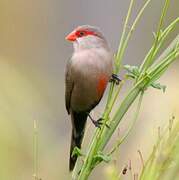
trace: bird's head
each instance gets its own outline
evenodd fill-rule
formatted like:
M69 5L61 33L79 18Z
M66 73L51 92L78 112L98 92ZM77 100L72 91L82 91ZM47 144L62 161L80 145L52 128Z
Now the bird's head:
M83 49L97 48L101 47L108 48L107 42L106 41L103 35L97 27L95 27L87 25L82 25L73 30L71 33L66 36L66 40L73 42L74 46L74 47L76 50Z

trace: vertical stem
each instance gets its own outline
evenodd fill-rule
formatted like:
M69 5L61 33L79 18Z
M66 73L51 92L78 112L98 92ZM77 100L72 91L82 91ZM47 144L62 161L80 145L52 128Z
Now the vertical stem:
M33 131L33 174L34 180L38 180L38 133L37 124L36 120L34 120Z
M127 45L132 34L136 26L136 24L137 24L145 9L147 7L151 0L147 0L140 10L132 25L128 34L127 35L127 36L123 42L123 45L122 45L118 55L117 57L119 60L117 61L119 61L116 66L119 67L121 63L121 58L122 60L125 51L127 47ZM119 69L118 67L117 70Z
M120 68L121 60L122 60L121 56L122 58L121 53L122 53L121 50L123 46L124 42L127 29L128 23L132 10L133 4L134 4L134 0L131 0L130 3L128 10L128 11L125 21L123 28L123 29L119 45L117 54L116 59L115 63L116 61L117 65L118 63L119 65L116 70L118 71Z

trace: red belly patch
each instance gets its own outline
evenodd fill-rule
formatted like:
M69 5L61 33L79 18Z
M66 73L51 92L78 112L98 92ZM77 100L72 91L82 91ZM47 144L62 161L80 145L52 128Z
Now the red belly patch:
M100 75L97 86L97 91L99 96L101 97L103 94L107 85L108 81L108 79L106 75Z

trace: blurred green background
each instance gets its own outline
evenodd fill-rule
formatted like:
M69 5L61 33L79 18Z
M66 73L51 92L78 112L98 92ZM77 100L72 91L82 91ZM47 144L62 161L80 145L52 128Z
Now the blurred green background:
M70 119L67 115L64 104L64 71L66 62L72 53L72 45L65 41L65 36L78 25L87 24L98 26L103 31L111 46L114 52L117 50L118 42L129 3L129 0L124 1L114 0L109 1L97 0L79 0L75 1L61 0L33 0L29 1L21 0L1 0L0 3L0 180L33 180L33 121L36 120L38 125L38 155L39 177L43 180L66 180L70 179L68 168L69 149L71 133L71 126ZM162 77L161 82L167 86L167 90L164 94L160 91L152 89L148 90L145 96L139 119L136 124L135 127L127 141L122 146L120 152L117 156L119 160L119 169L131 160L134 172L139 172L141 164L136 150L140 149L145 159L154 142L158 127L166 124L172 115L179 116L179 63L175 62L169 69L166 74ZM136 65L141 63L142 59L150 47L153 40L152 32L156 30L157 24L160 14L163 0L153 0L147 9L134 34L131 40L124 60L124 64ZM165 23L166 25L179 15L179 0L171 0L171 2ZM90 179L98 179L106 176L106 168L104 164L95 170ZM103 109L105 101L105 96L102 102L93 112L93 117L99 117ZM134 18L139 7L143 4L143 0L137 0L134 8L132 20ZM126 123L122 123L119 134L122 135L132 114L129 114L126 118ZM179 31L179 26L167 41L169 42ZM94 129L93 125L89 124L90 129Z

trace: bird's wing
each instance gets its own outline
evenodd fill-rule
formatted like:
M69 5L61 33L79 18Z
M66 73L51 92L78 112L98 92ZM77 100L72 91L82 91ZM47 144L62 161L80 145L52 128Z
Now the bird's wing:
M65 79L65 83L66 87L65 94L66 108L69 115L70 113L70 105L72 90L73 92L74 83L72 79L71 72L71 60L69 60L66 67Z

